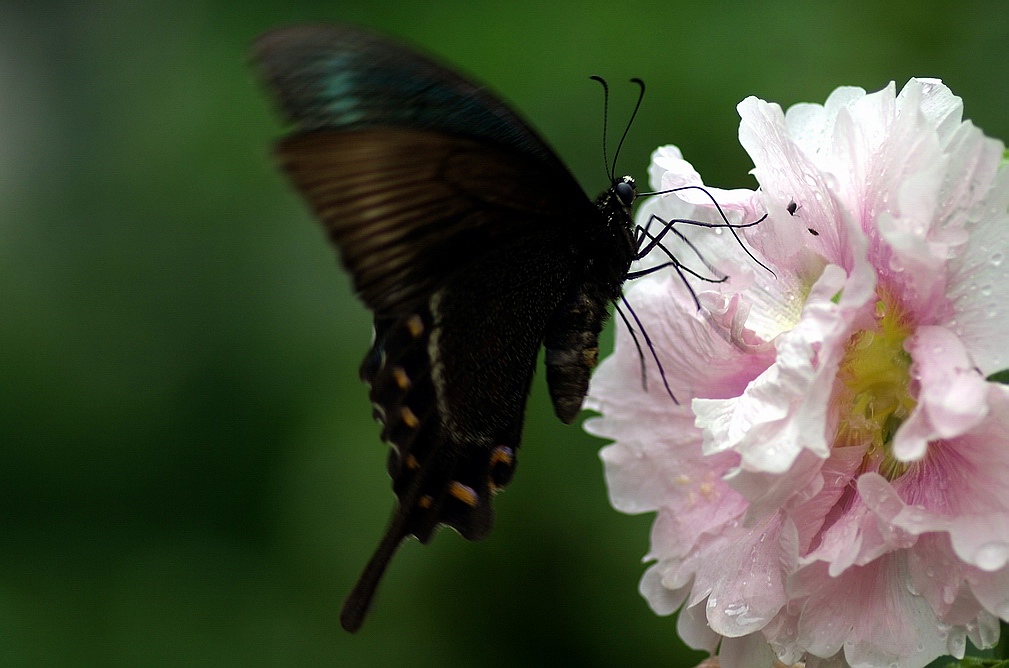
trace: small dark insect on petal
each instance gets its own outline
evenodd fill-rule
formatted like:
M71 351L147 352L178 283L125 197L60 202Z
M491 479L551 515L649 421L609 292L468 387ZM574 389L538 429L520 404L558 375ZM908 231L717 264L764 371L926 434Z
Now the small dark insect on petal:
M808 232L814 236L819 236L819 234L815 229L811 228L807 228Z
M794 200L789 202L786 208L788 212L791 216L794 216L800 207Z

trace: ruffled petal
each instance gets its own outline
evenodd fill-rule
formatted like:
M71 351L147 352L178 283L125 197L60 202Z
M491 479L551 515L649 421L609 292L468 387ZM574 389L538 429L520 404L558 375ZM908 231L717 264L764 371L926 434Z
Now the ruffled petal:
M865 279L871 284L871 277L858 277L849 281L840 267L828 266L809 294L799 323L791 330L778 337L776 363L748 384L742 395L724 400L696 399L692 407L697 416L696 425L704 430L705 452L710 454L731 449L741 454L743 469L779 474L789 469L801 451L808 450L822 459L828 457L827 426L829 399L832 392L832 379L842 356L844 343L858 320L860 303L849 305L834 302L835 296L849 293L849 300L856 295L867 298L867 291L858 282Z
M924 326L919 328L906 345L914 363L912 371L919 387L916 407L894 436L893 450L897 458L903 461L914 461L924 456L928 443L933 440L954 438L970 430L984 418L988 411L986 382L974 365L965 346L953 332L938 326Z
M903 668L921 668L934 659L947 653L949 630L944 630L925 598L909 591L906 560L896 555L887 555L864 566L852 568L836 578L825 577L822 564L810 566L799 573L796 591L806 593L798 630L797 643L813 655L823 658L831 657L843 649L845 659L851 667L899 666Z
M1007 314L1004 296L1009 293L1009 236L1005 232L1009 225L1009 166L1004 165L999 168L986 197L973 208L965 227L970 232L970 237L962 252L950 261L947 297L951 305L951 312L940 322L962 339L976 365L985 376L1009 368L1009 327L1005 326ZM1000 142L996 148L1001 152Z

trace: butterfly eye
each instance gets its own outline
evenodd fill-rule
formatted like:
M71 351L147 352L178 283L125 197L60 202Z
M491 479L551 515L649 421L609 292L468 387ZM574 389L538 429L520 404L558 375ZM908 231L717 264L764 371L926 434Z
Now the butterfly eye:
M633 202L635 198L635 190L633 186L626 182L622 181L615 184L613 189L619 200L626 206L630 206Z

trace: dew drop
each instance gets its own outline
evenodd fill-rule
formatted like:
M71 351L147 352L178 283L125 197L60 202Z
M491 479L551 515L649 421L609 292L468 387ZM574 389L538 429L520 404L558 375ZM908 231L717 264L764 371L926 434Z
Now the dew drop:
M986 297L991 296L992 292L992 285L986 284L980 288L981 294Z
M980 547L975 554L975 562L977 566L987 571L994 571L1004 566L1009 556L1009 546L1001 542L990 542Z
M989 261L992 266L997 266L1001 265L1004 260L1004 254L1001 252L996 252L992 254Z
M996 624L980 624L979 632L982 647L990 647L995 645L999 638L999 626Z

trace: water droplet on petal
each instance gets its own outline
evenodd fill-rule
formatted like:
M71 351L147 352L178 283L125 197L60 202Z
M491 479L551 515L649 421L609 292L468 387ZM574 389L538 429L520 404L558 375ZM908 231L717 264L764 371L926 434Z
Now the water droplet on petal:
M1009 557L1009 546L1001 542L990 542L980 547L975 554L974 562L978 567L988 571L994 571L1004 566Z
M992 292L992 286L987 284L982 286L980 290L982 295L986 297L991 296Z
M997 266L1001 265L1004 260L1004 254L1001 252L997 252L992 254L989 261L992 266Z
M726 607L724 611L724 614L729 617L734 617L744 615L748 612L748 606L744 604L734 604Z

